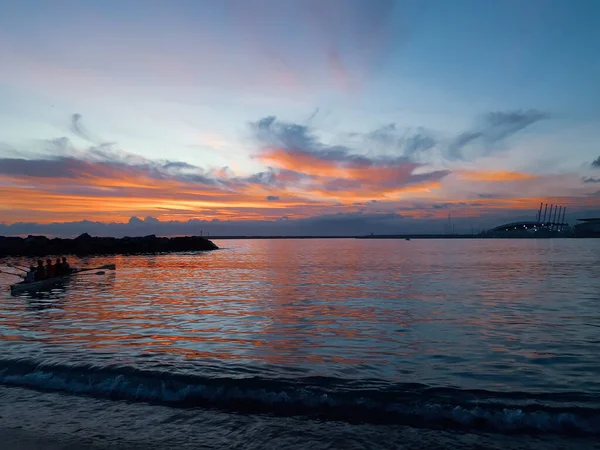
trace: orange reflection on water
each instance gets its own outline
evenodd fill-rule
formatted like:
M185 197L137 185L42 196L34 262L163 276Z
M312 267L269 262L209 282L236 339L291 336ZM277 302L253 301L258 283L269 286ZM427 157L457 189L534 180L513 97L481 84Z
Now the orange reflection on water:
M72 259L72 265L88 268L114 262L118 269L112 274L73 277L70 283L45 299L4 297L0 311L0 348L3 343L40 346L48 353L81 354L93 359L127 359L128 364L168 364L183 370L197 370L205 364L223 364L293 368L319 374L344 372L395 379L411 376L424 380L433 366L465 372L459 361L474 361L467 370L505 370L509 378L517 357L521 365L557 350L563 336L557 329L561 321L585 321L564 300L572 289L593 295L597 256L592 243L575 240L551 241L439 240L341 240L264 240L215 242L223 249L211 253L132 256ZM569 251L584 261L577 264L567 257ZM450 358L456 363L451 369L445 363ZM483 364L491 353L497 358Z

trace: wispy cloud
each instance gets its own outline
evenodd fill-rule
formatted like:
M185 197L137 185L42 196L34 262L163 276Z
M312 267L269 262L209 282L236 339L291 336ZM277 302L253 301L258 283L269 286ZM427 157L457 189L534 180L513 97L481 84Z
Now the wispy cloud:
M435 157L440 157L452 161L461 161L474 160L482 157L489 156L506 148L503 144L510 137L538 122L550 118L549 114L532 109L525 111L514 111L492 112L482 115L477 126L453 135L445 135L441 132L422 127L413 127L403 128L394 123L389 123L362 135L355 133L349 134L355 138L362 138L367 146L374 146L390 152L394 152L414 161L430 160Z
M600 168L600 155L598 158L591 163L591 166L595 168Z
M366 135L367 140L380 144L385 148L399 151L406 157L410 159L418 159L419 155L430 150L440 143L439 137L433 131L421 127L414 129L400 130L395 123L390 123L368 133Z
M520 111L491 112L483 116L481 123L479 126L472 130L461 133L448 145L447 152L448 159L459 160L465 160L464 149L469 145L480 144L482 154L489 154L500 149L497 145L506 139L520 131L540 121L550 117L548 113L532 109L533 110Z
M600 183L600 178L590 177L582 177L583 184L584 183Z
M83 139L92 142L96 142L90 135L84 126L82 122L82 114L76 113L71 116L71 123L70 130L76 135Z

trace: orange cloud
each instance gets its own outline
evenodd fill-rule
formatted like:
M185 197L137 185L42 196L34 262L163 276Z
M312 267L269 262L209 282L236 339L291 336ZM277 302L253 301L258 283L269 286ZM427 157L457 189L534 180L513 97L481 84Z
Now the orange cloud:
M537 176L520 172L460 170L457 177L445 184L446 171L419 173L423 169L418 164L402 159L370 159L340 151L316 153L270 148L261 152L257 158L276 169L242 178L229 171L221 170L208 171L180 162L161 163L117 155L114 160L92 161L74 158L47 160L0 159L0 216L4 222L35 221L42 223L84 220L107 221L127 221L130 216L152 216L164 220L211 219L232 220L271 220L283 217L301 218L337 212L357 212L368 211L400 214L411 217L444 218L451 207L453 216L470 217L495 213L501 210L537 210L540 201L571 206L595 207L600 203L600 196L562 199L511 198L510 184L488 196L473 200L468 191L451 200L448 190L459 187L455 181L533 181L539 189ZM468 194L471 199L460 200Z
M391 165L375 164L354 164L350 162L342 162L334 160L327 160L304 151L288 151L276 148L265 150L258 155L259 160L266 164L270 164L282 169L291 170L314 176L357 180L364 181L380 181L409 176L419 165L409 162Z
M270 148L263 151L257 156L260 161L278 168L302 173L316 178L320 182L325 182L324 178L334 179L354 181L361 192L371 191L369 195L383 198L396 192L410 192L409 185L429 184L430 189L440 184L430 183L432 178L436 180L443 178L448 172L442 171L420 175L413 173L420 165L404 160L389 162L374 162L362 157L349 158L345 160L325 159L309 152L292 150L292 151L276 148ZM423 189L417 188L412 192L419 192Z
M429 182L411 186L384 190L366 189L343 191L328 191L321 189L307 191L306 193L316 198L335 200L339 202L350 204L375 200L387 201L400 200L414 194L420 194L420 198L427 197L433 198L432 191L437 190L441 188L441 183L437 182Z
M53 221L82 220L126 220L133 215L151 215L162 218L177 216L180 220L201 217L205 219L255 219L278 218L284 215L301 215L301 210L309 211L313 208L328 207L332 201L303 198L290 189L258 184L236 179L215 179L210 182L190 181L161 174L154 176L147 168L115 164L66 161L62 170L56 178L45 176L48 165L48 160L22 162L13 160L4 165L5 171L9 168L21 170L21 174L0 174L0 196L3 200L0 206L1 217L11 223L26 220L44 223ZM227 175L217 171L217 175ZM53 164L53 169L59 172Z
M493 170L484 171L464 170L460 170L455 173L462 179L468 181L496 182L513 181L531 180L539 178L540 176L521 172Z

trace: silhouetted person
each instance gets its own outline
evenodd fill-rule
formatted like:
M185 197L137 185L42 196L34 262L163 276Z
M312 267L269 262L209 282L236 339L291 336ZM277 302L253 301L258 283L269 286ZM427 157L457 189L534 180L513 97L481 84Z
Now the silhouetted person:
M36 273L36 267L34 266L30 266L30 268L29 273L28 271L25 278L25 282L28 283L35 281Z
M55 269L55 276L59 276L62 275L62 264L60 258L57 258L54 265Z
M66 275L70 274L71 270L70 265L67 261L66 257L62 257L62 262L61 267L62 273Z
M51 259L47 259L46 262L47 278L50 278L55 276L56 275L55 271L55 267L52 263L52 261Z
M38 265L36 269L35 280L36 281L44 280L46 278L47 274L46 268L43 264L43 260L38 260Z

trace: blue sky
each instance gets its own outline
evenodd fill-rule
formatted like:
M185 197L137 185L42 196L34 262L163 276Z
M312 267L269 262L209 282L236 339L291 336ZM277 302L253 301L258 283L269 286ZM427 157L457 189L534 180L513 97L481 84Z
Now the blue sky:
M78 220L123 221L132 215L148 215L166 220L200 218L242 220L304 219L330 213L404 214L422 204L411 219L435 218L431 205L467 203L477 198L477 206L457 208L456 215L509 216L515 208L528 211L546 198L582 211L599 210L598 185L599 170L591 163L600 156L600 30L600 3L595 1L369 1L347 0L309 1L128 1L4 1L0 8L0 188L14 200L0 207L0 222L30 221L41 222ZM57 188L69 180L31 177L31 168L74 159L119 169L109 175L120 180L144 166L174 161L189 163L188 170L216 180L208 190L205 185L180 186L181 174L161 172L160 181L173 198L155 202L150 191L100 195L116 183L98 181L78 200ZM376 175L361 178L349 169L357 161L349 156L368 158L363 163L386 169L393 165L403 177L411 172L433 174L425 180L412 176L390 190L390 180L377 186ZM274 170L281 183L255 186L252 175ZM269 116L276 117L270 138L256 135L256 123ZM43 194L49 206L39 210L31 200L31 188ZM312 140L289 141L294 125ZM140 206L128 202L114 212L117 199L138 197ZM201 197L181 205L182 188ZM416 139L430 139L433 145L407 150ZM228 196L229 207L222 200L222 190L238 192L240 201ZM330 186L353 186L343 195L333 195ZM302 176L284 177L289 171L312 176L310 188ZM93 196L97 210L77 206ZM28 169L15 170L15 160L25 159ZM481 196L503 201L481 206ZM277 205L266 197L280 197Z

